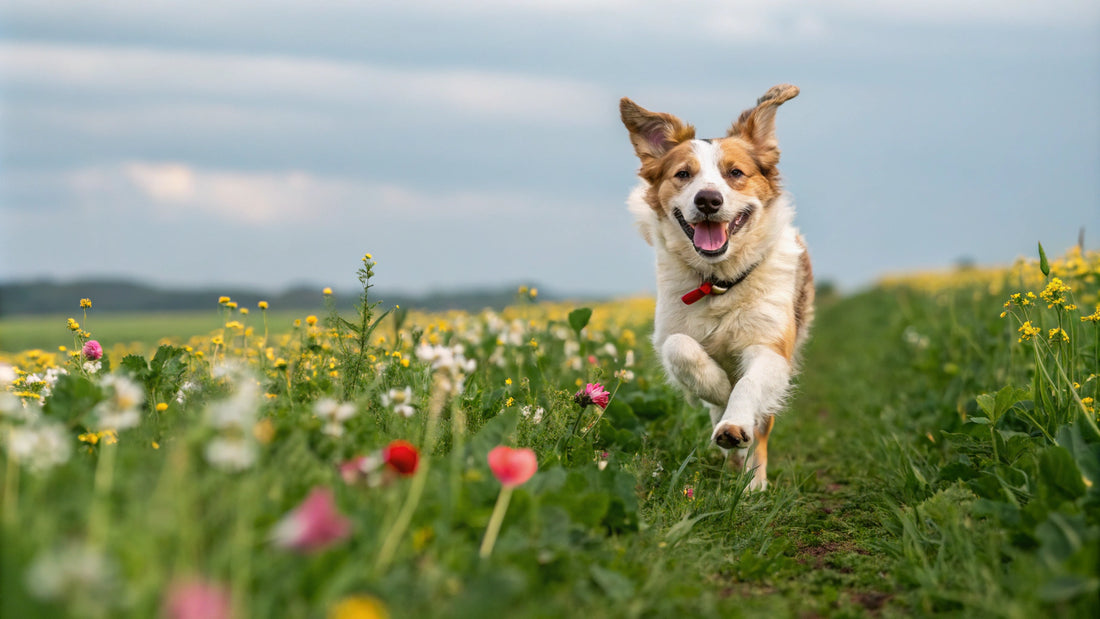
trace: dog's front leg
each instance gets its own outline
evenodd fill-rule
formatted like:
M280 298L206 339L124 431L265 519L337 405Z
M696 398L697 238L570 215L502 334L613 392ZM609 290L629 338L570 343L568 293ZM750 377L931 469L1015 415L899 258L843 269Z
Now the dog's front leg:
M749 346L742 354L742 375L732 390L724 413L715 426L711 440L724 449L744 449L750 446L759 427L762 451L759 458L753 458L756 469L751 489L761 489L766 486L766 439L771 427L770 419L781 407L789 387L791 368L788 360L769 346Z
M661 355L662 363L673 379L685 388L689 393L711 405L726 408L730 397L731 387L729 378L719 365L705 350L700 343L688 335L674 334L669 336L661 346Z

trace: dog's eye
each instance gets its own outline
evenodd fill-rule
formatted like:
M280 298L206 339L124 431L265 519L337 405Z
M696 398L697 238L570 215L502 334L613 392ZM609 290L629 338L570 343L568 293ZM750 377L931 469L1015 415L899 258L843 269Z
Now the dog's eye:
M744 176L744 172L737 168L733 168L728 171L728 175L732 178L736 179Z
M679 179L685 179L690 178L691 175L689 171L685 170L681 170L676 172L674 176Z

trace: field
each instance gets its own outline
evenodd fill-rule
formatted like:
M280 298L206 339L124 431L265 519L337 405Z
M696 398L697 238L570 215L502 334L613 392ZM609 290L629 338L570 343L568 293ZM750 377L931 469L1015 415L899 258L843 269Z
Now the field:
M364 300L357 315L281 316L265 335L260 307L243 316L229 299L212 308L213 327L185 326L179 317L105 336L110 320L74 307L75 326L50 318L58 340L26 339L47 352L7 354L0 419L4 450L0 614L5 617L132 617L711 616L1098 616L1100 609L1100 433L1097 429L1100 254L1072 251L1058 261L1025 261L1011 268L903 275L853 296L819 298L818 317L795 395L772 435L769 490L747 493L748 475L728 469L709 439L708 417L667 385L647 341L652 302L631 300L582 308L544 304L522 289L515 306L498 314L421 316L382 312L367 295L375 263L363 259ZM97 363L76 352L90 339L147 343L108 351ZM533 450L534 457L495 450L500 445ZM589 391L594 382L607 387L609 403ZM154 350L162 334L180 338Z

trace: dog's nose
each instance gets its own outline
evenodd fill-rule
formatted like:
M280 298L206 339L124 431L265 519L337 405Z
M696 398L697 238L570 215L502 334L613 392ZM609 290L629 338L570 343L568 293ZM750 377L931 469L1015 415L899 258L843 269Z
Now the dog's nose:
M717 212L724 202L722 196L719 191L712 189L703 189L698 192L694 199L694 203L699 210L703 213L709 215Z

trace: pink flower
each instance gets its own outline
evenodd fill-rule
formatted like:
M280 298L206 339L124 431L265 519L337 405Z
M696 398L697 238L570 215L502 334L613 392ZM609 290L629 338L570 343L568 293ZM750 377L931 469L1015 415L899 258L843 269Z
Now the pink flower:
M328 488L315 487L301 504L285 516L275 527L272 532L272 539L276 545L306 553L317 552L350 536L351 523L337 511L332 490Z
M225 588L218 584L199 580L178 581L171 585L165 600L164 611L165 617L169 619L229 619L231 615L231 605L229 593Z
M82 353L85 358L92 360L99 360L103 355L103 349L99 342L95 340L88 340L82 348Z
M367 456L359 455L339 465L339 472L345 483L352 484L356 482L365 475L365 467L368 462Z
M498 446L490 451L488 455L488 463L495 477L506 487L512 488L521 485L530 479L538 469L537 458L534 452L530 449L525 448L515 449L505 446Z
M578 404L583 407L593 404L597 405L602 409L606 409L610 399L610 393L604 389L600 383L590 383L582 390L577 392L574 396L574 401Z

